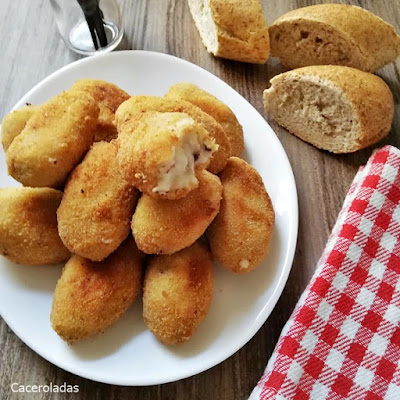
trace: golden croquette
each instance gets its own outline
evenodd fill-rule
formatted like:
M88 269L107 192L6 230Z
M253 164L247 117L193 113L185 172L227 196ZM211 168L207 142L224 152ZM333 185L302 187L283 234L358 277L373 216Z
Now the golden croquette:
M123 127L124 131L134 131L141 117L148 111L167 112L179 112L187 114L206 129L218 145L218 149L214 154L207 169L211 172L216 174L222 170L226 163L231 153L230 143L224 130L217 121L198 107L186 101L182 100L171 99L153 96L132 96L130 99L121 104L116 113L116 124L119 133Z
M154 256L147 267L143 287L143 317L148 328L158 339L167 344L176 344L188 341L205 317L210 307L213 291L213 276L211 255L207 247L199 241L191 246L177 253L170 255Z
M0 189L0 254L12 261L19 264L35 265L56 264L69 259L70 253L63 244L58 234L56 212L62 197L62 192L54 189L44 188L12 187Z
M9 174L25 186L38 187L59 187L64 183L70 171L76 166L92 144L99 111L99 108L93 98L84 92L64 92L41 105L28 121L21 133L14 138L6 153L6 159Z
M72 256L63 269L61 277L57 283L54 294L50 319L54 330L64 340L70 343L83 339L102 332L118 320L126 311L140 293L142 280L142 255L138 250L132 238L130 236L117 250L106 259L100 262L94 262L76 255Z
M212 253L217 260L225 267L237 273L241 274L249 272L258 266L263 260L268 252L275 219L274 211L271 201L260 176L256 169L240 158L233 157L228 160L227 165L221 175L223 191L220 211L207 232Z
M82 162L72 171L64 190L64 195L57 213L59 234L66 247L73 253L94 261L101 261L114 251L128 235L130 231L130 223L139 194L137 190L127 183L123 178L116 160L117 150L113 142L95 142Z
M94 140L95 142L102 141L110 141L117 137L117 131L114 123L115 113L120 104L130 98L130 95L116 85L112 83L101 80L89 79L81 79L74 83L70 90L78 90L86 92L94 98L99 107L99 113L98 122L96 126Z
M194 243L205 231L219 211L222 189L221 183L218 177L203 169L198 175L199 186L183 198L176 200L156 199L144 194L139 200L132 221L132 231L139 249L148 254L172 254Z
M37 107L29 105L20 109L12 111L4 117L1 126L1 138L4 151L6 151L11 144L15 137L19 135L26 125L28 121L32 116L37 109Z

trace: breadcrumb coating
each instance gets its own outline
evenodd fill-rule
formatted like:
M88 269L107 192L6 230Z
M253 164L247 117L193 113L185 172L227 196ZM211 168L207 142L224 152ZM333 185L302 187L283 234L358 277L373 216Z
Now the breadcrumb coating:
M186 101L152 96L134 96L120 105L116 113L116 124L119 133L122 128L126 131L134 131L141 117L148 111L167 112L179 112L187 114L204 127L219 146L218 150L214 154L207 169L211 172L216 174L223 169L231 153L231 147L227 136L221 125L213 118L198 107Z
M59 234L65 245L71 252L94 261L101 261L114 251L128 235L130 231L130 223L139 194L137 190L127 183L123 178L116 160L117 150L114 142L98 142L93 145L82 162L74 170L71 174L64 190L64 195L57 213Z
M89 79L82 79L75 82L71 88L71 90L78 90L86 92L94 98L98 105L100 110L94 138L94 142L103 141L111 141L117 137L117 131L114 123L115 113L120 104L130 98L130 95L116 85L112 83L101 80Z
M205 129L186 114L173 112L162 113L158 112L147 112L141 119L134 132L126 132L122 126L118 139L118 154L117 158L122 172L126 180L146 194L152 197L158 198L177 199L183 197L198 186L198 180L196 176L199 170L204 169L209 163L213 153L218 147Z
M223 192L220 211L208 230L207 235L213 255L223 266L239 274L248 273L259 265L267 255L274 226L275 217L273 207L260 175L250 164L240 158L232 157L220 176L223 188Z
M22 108L11 112L4 117L1 126L1 138L4 151L6 152L9 147L16 136L18 136L24 128L29 120L37 109L36 106L29 105Z
M204 244L197 242L191 246L173 255L156 256L152 258L146 269L143 290L143 317L148 328L158 339L167 344L177 344L189 340L205 317L210 307L213 291L213 266L210 252Z
M199 175L199 186L184 197L175 201L153 198L145 194L140 198L132 220L132 231L139 249L148 254L171 254L191 245L203 234L219 211L222 189L221 183L218 177L203 169Z
M19 264L33 265L56 264L69 259L70 253L63 244L58 234L56 212L62 197L62 192L54 189L43 188L13 187L0 189L0 254L12 261Z
M64 183L69 173L80 161L89 148L93 141L95 129L99 112L99 108L94 99L84 92L64 92L41 105L28 121L21 133L13 140L6 153L6 158L9 174L25 186L38 187L59 187Z
M140 293L142 281L142 255L138 250L132 238L130 236L115 252L102 262L94 262L76 255L73 255L64 268L55 290L50 318L53 328L61 338L71 344L76 341L101 333L119 319L127 310Z

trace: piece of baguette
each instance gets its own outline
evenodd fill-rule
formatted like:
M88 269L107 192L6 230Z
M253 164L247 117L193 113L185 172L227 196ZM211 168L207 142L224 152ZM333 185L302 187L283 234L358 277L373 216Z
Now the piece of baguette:
M190 10L202 40L207 50L215 56L245 62L262 64L267 61L269 54L269 44L268 29L260 2L260 0L188 0Z
M390 130L394 112L394 101L390 89L382 79L372 74L349 67L333 66L312 66L300 68L278 75L271 79L271 87L264 91L264 104L266 112L279 124L303 140L310 143L319 148L335 153L350 153L366 147L377 142L387 135Z
M332 64L349 66L369 72L373 72L396 59L400 54L400 38L393 27L374 14L359 7L340 4L322 4L293 10L280 17L270 26L269 30L271 49L271 55L278 57L285 66L292 69L309 65L321 65Z

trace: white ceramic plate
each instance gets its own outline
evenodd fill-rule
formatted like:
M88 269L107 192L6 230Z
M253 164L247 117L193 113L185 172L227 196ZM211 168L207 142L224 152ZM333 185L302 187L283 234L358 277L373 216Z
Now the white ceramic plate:
M52 74L37 85L16 104L15 109L27 103L39 104L71 86L74 81L83 78L97 78L113 82L131 94L163 95L171 85L182 81L191 82L212 93L230 106L244 128L246 150L242 156L259 171L272 200L276 214L276 224L269 255L258 269L245 276L237 276L215 264L215 291L209 314L189 342L175 347L166 346L157 341L146 328L141 316L141 302L137 301L132 308L113 326L100 336L69 346L60 339L52 329L49 320L53 292L62 267L46 266L40 267L15 265L0 257L0 313L11 329L31 348L50 362L72 373L100 382L122 385L148 385L164 383L194 375L214 366L229 357L249 341L269 316L283 289L291 267L297 238L298 216L297 195L293 174L285 152L275 134L262 116L242 97L228 85L210 73L191 63L165 54L140 51L125 51L87 58L73 63ZM19 185L6 174L4 153L0 150L0 187Z

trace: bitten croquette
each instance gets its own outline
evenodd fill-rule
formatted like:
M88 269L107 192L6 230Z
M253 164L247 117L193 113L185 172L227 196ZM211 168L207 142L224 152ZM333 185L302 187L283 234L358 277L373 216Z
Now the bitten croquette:
M244 144L243 129L232 110L224 103L214 96L195 85L190 83L179 83L170 87L166 95L167 98L172 98L185 100L195 105L211 116L221 125L225 132L229 141L231 149L230 156L239 156L244 148Z
M217 174L223 169L230 155L231 151L230 143L224 130L216 120L196 106L186 101L152 96L132 96L130 99L121 104L116 113L116 123L119 133L123 128L125 132L134 131L141 117L148 111L167 112L179 112L187 114L206 129L219 147L213 156L207 169L211 172Z
M134 132L126 132L121 128L118 139L118 154L117 158L122 172L126 180L143 192L152 197L158 198L177 199L183 197L198 186L198 180L196 176L198 171L207 167L213 154L218 147L205 129L186 114L173 112L162 113L158 112L147 112L140 120Z

